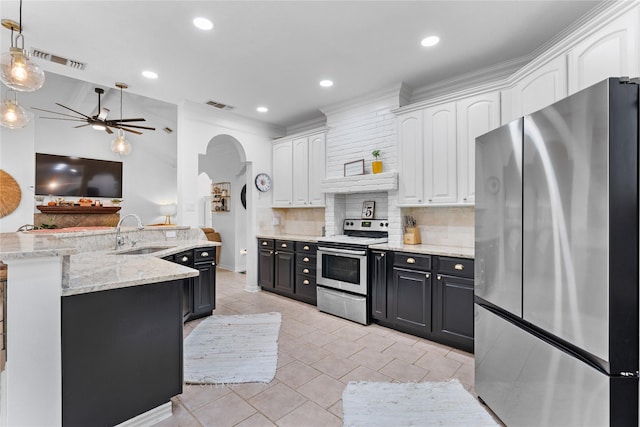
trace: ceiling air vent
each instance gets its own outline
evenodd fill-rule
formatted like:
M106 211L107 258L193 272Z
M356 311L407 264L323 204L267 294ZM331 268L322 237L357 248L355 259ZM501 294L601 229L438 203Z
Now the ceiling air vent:
M205 103L210 106L214 107L221 110L225 110L229 111L234 109L234 107L229 105L218 102L217 101L209 100L209 101Z
M86 68L86 63L66 58L49 53L43 51L36 48L32 48L31 53L32 57L41 59L62 65L67 66L74 69L83 70Z

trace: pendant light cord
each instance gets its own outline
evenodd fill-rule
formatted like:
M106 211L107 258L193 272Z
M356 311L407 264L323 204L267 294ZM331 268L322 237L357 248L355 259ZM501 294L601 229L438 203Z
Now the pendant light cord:
M20 0L19 5L19 31L21 35L22 33L22 0Z

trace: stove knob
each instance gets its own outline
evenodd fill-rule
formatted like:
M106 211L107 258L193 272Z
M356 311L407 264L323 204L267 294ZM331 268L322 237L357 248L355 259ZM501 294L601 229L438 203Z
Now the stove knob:
M388 227L388 223L385 223L385 226Z
M380 225L380 227L384 227L384 223L381 222Z

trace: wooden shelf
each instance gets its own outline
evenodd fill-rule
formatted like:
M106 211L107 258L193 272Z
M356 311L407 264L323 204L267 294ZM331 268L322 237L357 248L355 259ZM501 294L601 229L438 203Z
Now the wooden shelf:
M122 208L118 206L51 206L41 205L35 207L43 213L50 214L112 214L117 212Z

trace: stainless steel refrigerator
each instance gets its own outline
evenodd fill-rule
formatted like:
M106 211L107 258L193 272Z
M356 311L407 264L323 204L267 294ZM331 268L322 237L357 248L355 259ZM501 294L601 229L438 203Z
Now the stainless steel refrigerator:
M475 278L475 388L478 395L508 426L615 426L638 425L639 314L638 135L639 107L639 86L625 79L610 78L476 139Z

